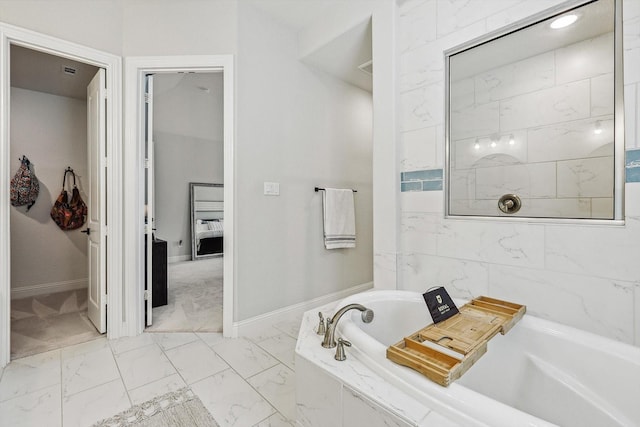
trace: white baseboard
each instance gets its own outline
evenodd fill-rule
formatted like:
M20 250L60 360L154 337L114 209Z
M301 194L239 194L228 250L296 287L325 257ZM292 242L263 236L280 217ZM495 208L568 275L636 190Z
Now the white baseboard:
M180 262L187 261L191 260L191 255L181 255L177 256L168 257L167 260L168 264Z
M265 322L272 324L289 319L294 316L301 314L311 309L336 301L338 301L348 296L368 290L373 288L373 282L368 282L344 290L329 294L296 304L279 309L271 312L233 323L233 336L235 337L249 334L257 328L264 327Z
M11 299L16 299L29 297L33 296L53 293L86 288L88 285L88 279L86 278L68 281L46 283L30 285L11 289Z

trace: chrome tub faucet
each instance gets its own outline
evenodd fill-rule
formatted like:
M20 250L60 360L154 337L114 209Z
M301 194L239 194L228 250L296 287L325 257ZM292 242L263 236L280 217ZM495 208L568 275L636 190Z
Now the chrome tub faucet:
M348 304L337 311L334 316L326 319L326 330L322 344L322 347L327 348L332 348L336 347L335 334L335 329L340 318L349 310L356 309L362 312L361 316L363 323L370 323L374 317L374 312L371 310L359 304Z

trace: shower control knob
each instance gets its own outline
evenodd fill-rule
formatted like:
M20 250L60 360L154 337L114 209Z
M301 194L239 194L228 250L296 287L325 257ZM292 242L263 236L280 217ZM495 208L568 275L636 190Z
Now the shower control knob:
M509 214L513 214L519 211L522 205L521 199L517 195L513 194L506 194L499 198L498 204L498 208L504 213Z

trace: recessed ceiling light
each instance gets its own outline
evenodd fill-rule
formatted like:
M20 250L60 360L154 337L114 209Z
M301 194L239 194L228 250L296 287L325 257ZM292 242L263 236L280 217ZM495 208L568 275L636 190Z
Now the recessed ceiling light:
M579 17L575 14L567 14L569 15L564 15L554 20L549 26L553 29L559 29L564 28L576 22L578 18Z

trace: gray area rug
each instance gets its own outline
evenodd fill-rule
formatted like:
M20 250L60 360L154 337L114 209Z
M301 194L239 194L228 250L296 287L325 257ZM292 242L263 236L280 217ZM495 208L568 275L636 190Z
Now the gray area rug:
M123 427L127 426L146 427L215 427L219 426L197 396L188 388L184 388L175 392L171 392L135 406L119 414L94 424L94 427Z

